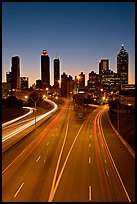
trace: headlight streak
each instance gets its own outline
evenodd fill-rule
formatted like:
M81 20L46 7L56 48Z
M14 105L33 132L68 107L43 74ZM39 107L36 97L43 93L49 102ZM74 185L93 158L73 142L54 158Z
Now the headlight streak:
M101 110L96 116L94 120L94 138L95 144L96 150L95 148L95 153L98 159L97 158L97 163L99 175L101 183L100 184L103 191L102 194L103 192L104 197L104 199L107 194L107 198L111 201L112 201L112 198L108 187L106 178L105 173L104 167L103 165L102 158L100 150L99 143L97 135L98 127L98 122L100 115Z
M107 155L108 160L111 168L116 179L114 180L115 184L115 187L116 185L118 189L120 194L122 194L122 193L124 189L124 197L125 195L127 200L128 198L128 202L132 202L131 201L124 185L117 169L115 164L108 147L104 136L102 125L101 121L103 112L104 112L107 107L105 107L103 111L102 109L97 115L94 122L95 122L94 125L94 132L96 136L96 132L98 128L98 132L100 137L99 137L102 142L103 146L104 149ZM101 165L101 162L100 163Z
M18 128L9 134L3 137L2 139L2 143L14 136L27 128L34 124L35 124L35 118L34 120L29 122L21 127ZM36 122L40 121L40 120L54 112L57 108L58 106L53 102L49 100L45 100L48 102L53 104L54 108L48 112L40 116L37 116L36 121Z
M19 117L9 121L2 124L2 128L9 125L10 124L15 122L27 116L32 113L33 113L33 109L35 108L26 107L22 107L28 109L29 109L31 110L27 113Z
M109 162L110 165L113 170L114 173L115 171L115 176L117 177L118 175L118 180L114 180L116 184L116 181L120 181L120 184L122 184L117 187L119 187L119 191L122 187L122 190L119 192L123 192L121 191L124 190L125 193L129 203L130 201L131 203L131 200L124 185L119 173L114 161L112 156L110 152L106 141L105 138L103 130L101 121L102 119L102 113L105 111L101 111L100 114L100 115L98 119L98 126L100 138L102 138L102 140L104 144L105 151L108 156Z

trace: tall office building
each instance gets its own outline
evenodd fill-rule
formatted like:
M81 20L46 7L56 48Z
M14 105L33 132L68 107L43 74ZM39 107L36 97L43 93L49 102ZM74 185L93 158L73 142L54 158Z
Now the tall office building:
M108 71L109 67L109 60L107 59L101 59L101 61L99 63L99 75L103 74L102 73L102 71Z
M64 97L69 98L71 96L73 88L73 82L74 82L71 75L67 76L67 75L64 71L63 74L61 76L61 96Z
M11 70L12 74L11 81L11 87L12 91L13 89L17 91L18 90L20 89L20 84L21 86L20 79L20 60L18 56L14 56L16 57L12 57L12 63Z
M21 90L27 90L28 89L29 79L28 77L21 77Z
M11 82L12 78L12 72L6 72L6 79L7 83L10 82Z
M42 84L43 88L45 88L49 86L50 86L50 58L49 58L47 50L43 50L43 52L41 56L41 76Z
M85 86L85 73L84 75L82 71L79 75L79 80L77 76L75 76L75 81L77 84L79 88L84 88Z
M80 76L79 83L79 88L84 88L85 86L85 73L84 75L82 71L79 75Z
M124 48L124 46L122 45L120 50L117 56L117 72L120 76L122 85L123 84L128 84L128 54Z
M54 61L54 86L57 90L59 87L60 73L60 61L61 60L57 59L52 60Z

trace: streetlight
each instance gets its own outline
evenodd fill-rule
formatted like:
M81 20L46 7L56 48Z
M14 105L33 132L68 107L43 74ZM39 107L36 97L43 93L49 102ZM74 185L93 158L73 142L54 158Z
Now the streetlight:
M31 97L29 97L34 103L35 105L35 110L34 108L35 112L35 130L36 128L36 112L37 108L36 110L36 104L39 99L39 97L36 101ZM28 97L29 96L25 96L25 99L28 99Z
M118 92L117 105L117 129L119 133L119 92Z
M46 95L48 95L48 92L49 88L46 88Z

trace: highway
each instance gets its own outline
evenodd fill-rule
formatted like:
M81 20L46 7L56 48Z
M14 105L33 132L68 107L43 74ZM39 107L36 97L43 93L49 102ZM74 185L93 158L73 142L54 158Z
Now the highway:
M2 125L2 144L3 142L2 148L2 152L6 151L7 149L25 136L30 132L36 129L42 122L46 120L50 117L52 113L56 111L58 107L57 106L55 103L47 99L46 101L48 101L48 109L41 108L39 107L35 113L32 108L28 108L30 109L30 114L28 113L20 117L7 122L3 124ZM46 104L45 101L44 103Z
M107 113L108 109L107 105L99 107L90 111L82 121L74 117L73 102L68 100L59 112L58 111L47 121L42 125L4 153L2 159L2 201L5 202L85 202L135 202L135 159L123 145L110 125Z

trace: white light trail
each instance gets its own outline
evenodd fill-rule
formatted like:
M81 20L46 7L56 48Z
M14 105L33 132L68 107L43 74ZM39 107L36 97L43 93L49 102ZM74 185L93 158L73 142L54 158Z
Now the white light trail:
M19 117L9 121L2 124L2 128L6 126L19 120L27 116L32 113L33 113L33 109L35 108L26 107L22 107L28 109L29 109L31 110L27 113Z
M35 119L32 121L31 121L24 125L20 127L15 130L14 129L11 133L4 136L3 135L2 142L3 142L9 139L19 133L32 125L36 124L35 123ZM58 107L57 104L56 104L53 102L49 100L45 100L48 102L53 104L54 108L48 112L45 112L47 113L40 115L42 116L38 116L37 115L36 122L40 121L40 120L54 112L57 108Z

